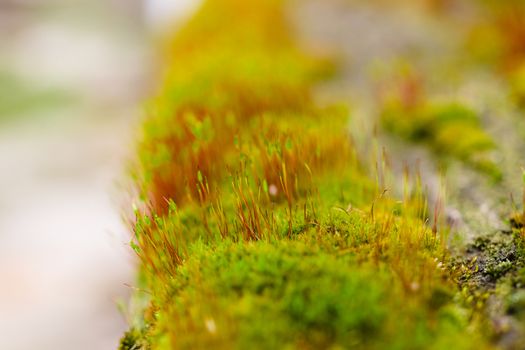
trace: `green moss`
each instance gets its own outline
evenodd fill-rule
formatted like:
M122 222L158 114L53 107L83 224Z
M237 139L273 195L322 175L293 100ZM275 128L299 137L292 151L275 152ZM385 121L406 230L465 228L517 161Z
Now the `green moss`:
M504 277L510 272L515 271L521 267L525 261L525 256L522 250L521 237L517 234L507 234L499 233L493 237L480 237L476 239L470 249L477 253L476 268L476 274L480 275L481 279L486 283L490 284L495 283L500 279Z
M491 324L493 335L496 340L503 339L508 336L512 336L512 344L520 344L525 340L523 327L518 324L512 326L506 321L510 316L520 321L525 319L525 311L523 300L525 255L524 244L520 230L515 228L513 232L499 232L493 235L478 237L466 250L467 258L461 259L453 264L452 270L459 272L458 277L465 303L469 308L478 310L495 322L501 322L501 324Z
M486 173L496 180L500 180L502 175L495 163L490 159L490 152L496 148L494 141L482 128L478 115L475 111L459 103L437 103L423 102L413 107L408 108L395 99L385 104L381 117L382 123L386 129L407 139L416 142L423 142L429 145L438 156L456 158L481 171Z
M325 64L304 55L294 45L280 1L209 0L166 49L168 72L160 93L151 103L143 130L135 176L145 209L135 211L133 247L139 256L146 289L152 301L143 314L143 326L130 331L123 340L123 346L133 347L135 343L148 349L209 348L287 348L444 349L490 348L477 321L457 303L453 277L440 267L447 258L444 234L427 226L428 214L424 197L417 189L402 201L392 198L364 171L346 132L348 111L337 107L318 109L310 94ZM425 114L441 129L450 126L458 108L450 107ZM476 118L459 108L464 125L476 125ZM481 147L475 138L460 148ZM419 131L426 133L424 122Z
M158 315L155 326L163 333L177 334L166 349L203 347L224 348L332 348L353 346L361 348L382 348L401 349L427 347L432 343L437 350L451 343L457 348L470 348L461 333L468 322L452 304L450 294L436 288L427 299L415 293L410 301L404 299L404 290L394 272L381 263L377 266L359 262L355 254L335 254L311 244L309 237L299 241L262 242L243 244L224 242L214 247L195 245L190 259L180 267L176 278L172 283L173 294ZM446 331L446 337L439 336L441 331ZM414 336L406 337L407 332Z
M140 331L134 328L128 330L120 342L119 350L144 350L148 348L148 346L144 338L144 334Z

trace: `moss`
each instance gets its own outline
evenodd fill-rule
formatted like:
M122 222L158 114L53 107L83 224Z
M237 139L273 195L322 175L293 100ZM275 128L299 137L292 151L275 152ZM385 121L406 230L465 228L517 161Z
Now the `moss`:
M168 74L159 95L152 100L144 123L135 175L142 202L135 211L133 246L139 256L146 289L151 296L150 306L143 312L144 331L130 330L122 344L161 350L179 348L387 348L398 349L491 348L477 321L456 302L454 278L439 263L448 260L443 233L426 225L429 216L424 197L417 188L402 201L390 197L365 171L346 132L348 112L340 108L318 108L311 97L312 87L323 70L324 62L306 56L295 47L280 1L210 0L166 48ZM451 125L449 109L431 115L436 125ZM465 112L463 123L476 125Z
M492 321L491 328L495 339L503 341L510 337L510 347L519 346L525 339L525 330L520 324L525 318L525 311L523 300L525 281L525 256L524 243L520 229L514 228L511 232L498 232L492 235L479 237L466 248L467 257L453 263L451 269L458 272L458 281L461 287L465 303L469 308L476 309ZM519 323L509 323L509 316Z
M149 348L147 344L144 339L144 336L142 332L134 328L128 330L120 341L119 350L145 350Z
M516 234L506 234L500 233L493 237L478 237L468 249L471 254L475 253L477 257L475 269L476 273L485 284L495 284L499 280L504 277L510 272L515 271L525 263L525 257L522 253L521 244L521 237Z
M478 116L475 111L464 105L454 102L449 103L422 101L418 102L413 106L409 107L400 102L397 97L393 97L385 102L381 115L381 120L386 129L402 137L415 142L423 142L429 145L435 153L443 158L448 157L458 159L479 170L489 175L495 180L501 180L502 173L491 159L490 154L496 147L495 143L489 135L483 130Z
M447 343L467 348L462 332L467 321L452 304L450 294L443 289L434 289L428 298L414 293L410 302L404 301L404 289L393 271L384 264L377 265L359 264L356 254L333 255L329 250L319 249L306 238L300 241L283 241L276 243L237 244L225 242L213 247L198 245L193 247L192 258L182 265L172 287L174 293L159 316L157 327L166 333L179 335L172 338L171 348L211 347L216 348L257 348L266 349L279 347L302 348L326 348L349 345L364 348L388 347L394 349L418 348L433 343L436 349ZM446 339L439 336L439 331L447 330ZM408 332L415 337L405 337Z

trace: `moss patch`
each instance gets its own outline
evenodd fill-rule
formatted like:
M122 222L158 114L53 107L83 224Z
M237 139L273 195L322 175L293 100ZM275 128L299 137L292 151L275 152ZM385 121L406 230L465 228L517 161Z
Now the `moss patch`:
M284 15L282 1L210 0L166 48L168 74L159 95L151 101L139 146L140 153L134 172L141 199L135 211L133 247L140 258L143 284L152 301L143 316L143 326L131 330L122 341L121 349L250 348L387 348L400 349L491 348L474 314L462 307L453 276L442 267L448 258L444 245L445 238L436 225L429 229L427 203L417 186L402 199L393 198L366 173L347 134L348 111L343 107L317 107L311 96L312 87L329 65L305 55L295 46ZM431 117L442 129L451 124L446 110ZM476 123L465 116L465 126Z

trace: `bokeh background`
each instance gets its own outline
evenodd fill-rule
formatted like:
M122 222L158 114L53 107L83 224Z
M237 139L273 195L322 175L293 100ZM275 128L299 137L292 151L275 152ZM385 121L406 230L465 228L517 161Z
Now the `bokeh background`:
M0 0L0 349L8 350L53 349L116 349L120 338L127 327L126 318L119 310L117 303L127 300L134 282L134 258L128 246L129 238L121 216L125 167L132 151L137 118L141 112L141 103L154 88L156 79L155 37L188 16L198 2L187 0Z

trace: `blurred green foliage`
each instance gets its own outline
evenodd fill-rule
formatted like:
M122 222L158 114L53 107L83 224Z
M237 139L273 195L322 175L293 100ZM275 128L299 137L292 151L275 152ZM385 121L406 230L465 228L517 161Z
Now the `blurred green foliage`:
M0 122L29 115L35 115L39 112L44 112L70 105L74 99L74 95L62 89L54 88L35 87L33 83L26 80L9 71L0 69Z

